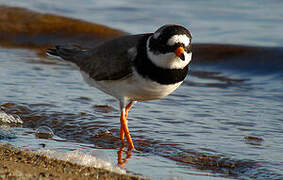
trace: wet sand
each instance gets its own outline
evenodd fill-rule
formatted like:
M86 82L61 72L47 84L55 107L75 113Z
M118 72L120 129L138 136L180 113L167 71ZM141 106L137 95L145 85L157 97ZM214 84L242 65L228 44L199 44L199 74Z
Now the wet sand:
M76 179L85 180L89 179L114 180L141 180L144 178L125 175L123 175L112 172L106 170L74 164L73 163L59 160L51 159L43 155L39 155L34 153L21 150L12 147L8 145L0 145L0 179L21 179L25 180L32 179Z

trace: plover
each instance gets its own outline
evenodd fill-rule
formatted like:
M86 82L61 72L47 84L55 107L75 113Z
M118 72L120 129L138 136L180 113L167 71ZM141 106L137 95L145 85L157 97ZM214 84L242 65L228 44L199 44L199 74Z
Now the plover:
M169 24L161 27L153 33L140 34L136 35L128 35L116 38L98 45L93 48L85 49L76 47L58 46L47 50L48 55L58 56L65 60L74 64L78 67L85 81L89 84L114 97L119 101L121 114L120 119L121 126L120 129L120 139L124 140L125 135L129 145L129 149L133 149L134 145L129 132L127 116L130 109L137 101L145 101L159 99L168 95L174 91L184 80L188 72L188 65L192 58L191 45L191 35L188 29L182 26L173 24Z

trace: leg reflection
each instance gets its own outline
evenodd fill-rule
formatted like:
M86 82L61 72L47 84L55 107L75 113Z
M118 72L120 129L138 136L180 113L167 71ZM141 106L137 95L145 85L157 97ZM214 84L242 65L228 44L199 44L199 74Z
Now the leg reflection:
M125 146L123 144L122 146L117 153L118 155L118 165L124 167L125 163L127 162L130 157L131 159L132 154L131 153L132 149L130 148L126 150L128 151L124 151ZM123 158L123 154L125 154L125 158Z

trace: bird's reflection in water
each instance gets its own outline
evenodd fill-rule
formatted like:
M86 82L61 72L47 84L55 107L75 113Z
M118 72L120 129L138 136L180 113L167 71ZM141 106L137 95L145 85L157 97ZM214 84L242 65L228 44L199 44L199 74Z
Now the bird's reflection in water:
M125 164L128 160L129 159L132 157L132 150L133 149L129 148L125 151L124 148L125 150L125 145L122 145L122 146L117 153L118 157L118 166L124 167ZM123 156L123 155L125 155L124 159Z

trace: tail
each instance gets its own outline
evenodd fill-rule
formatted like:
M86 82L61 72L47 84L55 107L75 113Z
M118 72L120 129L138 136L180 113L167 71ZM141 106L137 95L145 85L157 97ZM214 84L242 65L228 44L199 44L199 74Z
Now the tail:
M46 54L50 56L60 57L61 58L67 61L70 61L75 63L76 60L78 55L83 51L82 48L77 46L65 47L57 45L55 48L50 48L46 50Z

